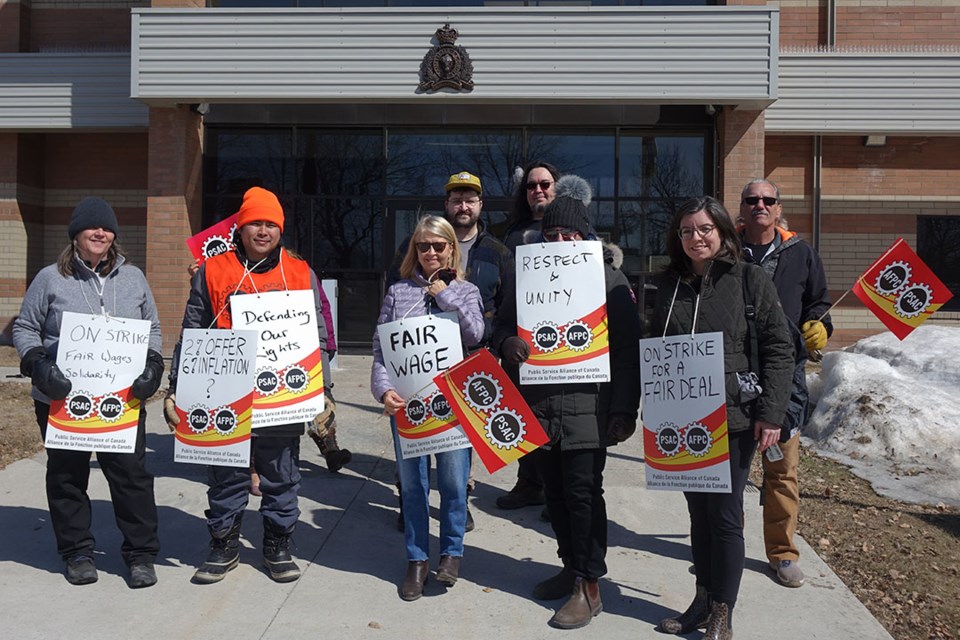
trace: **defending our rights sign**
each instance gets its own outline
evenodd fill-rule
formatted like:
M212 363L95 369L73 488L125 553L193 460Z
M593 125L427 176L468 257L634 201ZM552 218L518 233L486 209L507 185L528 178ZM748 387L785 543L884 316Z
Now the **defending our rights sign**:
M595 241L544 243L518 246L516 259L518 335L530 345L530 356L520 367L520 383L525 384L551 384L567 382L606 382L610 380L609 351L604 268L601 242Z
M178 367L176 396L179 421L175 436L175 462L241 467L250 465L250 445L257 346L257 332L248 330L200 329L183 329Z
M723 334L718 332L644 339L640 341L640 364L647 488L653 489L729 493L731 489L723 355Z

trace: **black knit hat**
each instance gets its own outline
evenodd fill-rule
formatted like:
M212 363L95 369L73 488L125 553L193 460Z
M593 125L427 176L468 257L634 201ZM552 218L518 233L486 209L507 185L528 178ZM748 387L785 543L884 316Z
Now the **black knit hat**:
M555 188L556 198L546 207L540 228L546 230L554 228L566 228L578 231L583 239L591 235L593 230L587 215L587 208L592 198L592 193L588 183L578 176L571 175L562 176L556 183Z
M69 239L73 240L78 233L86 229L101 228L113 232L116 237L120 233L116 216L111 206L104 199L97 197L87 197L80 201L73 210L68 228Z

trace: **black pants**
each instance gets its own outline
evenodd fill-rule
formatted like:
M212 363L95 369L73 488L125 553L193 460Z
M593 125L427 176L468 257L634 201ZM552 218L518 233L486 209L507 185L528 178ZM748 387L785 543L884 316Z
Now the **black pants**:
M733 607L736 602L745 563L743 495L756 445L752 428L744 431L731 432L729 438L732 493L685 492L691 523L691 548L695 569L697 585L703 586L714 599Z
M517 473L518 481L523 481L527 484L534 487L542 488L543 482L541 478L537 462L537 458L543 453L539 448L535 450L519 459Z
M121 548L122 557L128 566L138 562L153 562L159 552L158 519L154 491L154 478L145 467L145 429L146 411L141 407L134 453L97 452L97 459L109 487L117 525L124 538ZM46 492L51 519L60 555L65 559L77 554L91 554L96 544L90 529L92 518L90 501L87 491L90 472L91 451L47 449ZM42 436L45 437L50 405L35 400L35 412Z
M543 483L546 502L558 545L558 555L575 575L589 579L597 579L607 573L605 558L607 547L607 517L602 485L602 476L606 460L606 448L561 451L559 443L549 450L541 451L536 459Z

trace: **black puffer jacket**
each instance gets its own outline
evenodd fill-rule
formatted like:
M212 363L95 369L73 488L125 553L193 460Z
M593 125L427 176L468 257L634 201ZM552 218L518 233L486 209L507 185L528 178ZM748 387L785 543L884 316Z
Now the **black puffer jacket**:
M708 263L698 293L696 283L682 279L676 272L667 272L659 278L651 332L652 336L669 335L690 334L693 326L695 311L699 297L695 333L723 332L724 338L724 361L728 427L731 432L751 429L753 418L781 426L789 397L794 367L794 346L776 290L771 281L758 266L717 259ZM744 277L748 277L755 307L760 370L758 374L763 392L756 401L741 406L736 373L749 371L750 365L747 346L747 330L742 283Z

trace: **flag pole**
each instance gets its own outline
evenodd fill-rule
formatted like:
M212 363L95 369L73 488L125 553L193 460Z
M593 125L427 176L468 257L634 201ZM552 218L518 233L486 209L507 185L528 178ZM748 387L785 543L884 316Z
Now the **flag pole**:
M824 317L830 313L852 290L852 288L848 288L837 300L837 301L832 304L818 319L818 321L822 321Z

